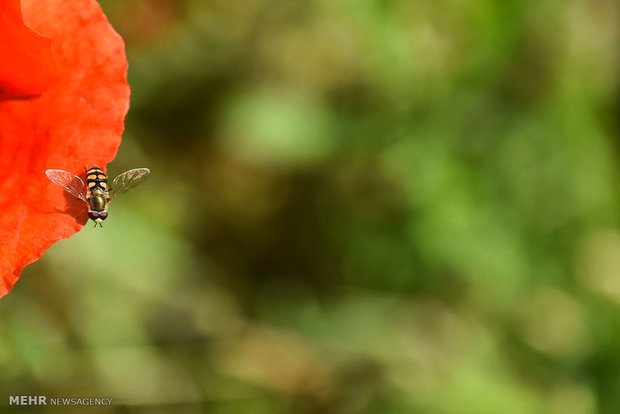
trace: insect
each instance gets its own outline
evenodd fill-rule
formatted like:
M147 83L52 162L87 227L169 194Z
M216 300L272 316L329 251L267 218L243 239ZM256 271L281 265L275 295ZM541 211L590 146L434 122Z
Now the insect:
M68 171L56 169L49 169L44 171L51 182L60 187L70 194L88 204L88 217L95 222L95 227L99 224L102 228L102 221L106 219L108 215L108 206L110 201L144 181L150 172L149 168L139 168L129 170L117 176L112 182L112 187L108 187L108 182L107 177L103 170L96 165L86 170L86 175L87 187L80 177Z

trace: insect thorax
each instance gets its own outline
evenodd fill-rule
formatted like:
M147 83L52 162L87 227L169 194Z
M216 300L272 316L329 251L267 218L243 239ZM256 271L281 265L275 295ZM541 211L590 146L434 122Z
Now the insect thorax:
M95 211L103 211L107 209L108 200L106 196L103 191L99 190L95 190L90 196L89 201L88 199L90 210Z

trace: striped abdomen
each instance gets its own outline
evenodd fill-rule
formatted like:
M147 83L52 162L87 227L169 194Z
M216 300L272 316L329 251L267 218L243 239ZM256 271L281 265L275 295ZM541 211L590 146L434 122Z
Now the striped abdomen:
M97 189L103 191L101 192L105 192L108 190L107 183L107 177L103 170L96 166L94 166L87 170L87 184L88 190L92 193Z

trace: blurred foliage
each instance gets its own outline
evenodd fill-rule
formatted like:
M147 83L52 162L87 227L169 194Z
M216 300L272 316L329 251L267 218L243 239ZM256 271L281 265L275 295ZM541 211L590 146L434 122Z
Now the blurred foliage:
M6 405L10 394L112 397L117 412L302 413L555 413L572 414L620 412L620 327L619 70L620 6L613 0L586 1L322 0L291 2L280 0L100 0L109 18L127 43L132 100L125 137L117 158L107 169L111 174L146 165L153 171L149 181L113 204L103 230L88 226L73 238L57 243L37 262L28 267L13 292L0 302L0 388Z

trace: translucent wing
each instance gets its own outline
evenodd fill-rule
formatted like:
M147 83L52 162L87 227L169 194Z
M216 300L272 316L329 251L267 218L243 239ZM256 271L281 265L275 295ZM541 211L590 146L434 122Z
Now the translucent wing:
M144 181L150 172L149 168L137 168L125 172L117 176L113 181L112 186L109 193L112 200L113 199Z
M55 169L48 169L45 173L51 182L60 187L75 197L87 203L85 185L81 178L67 171Z

